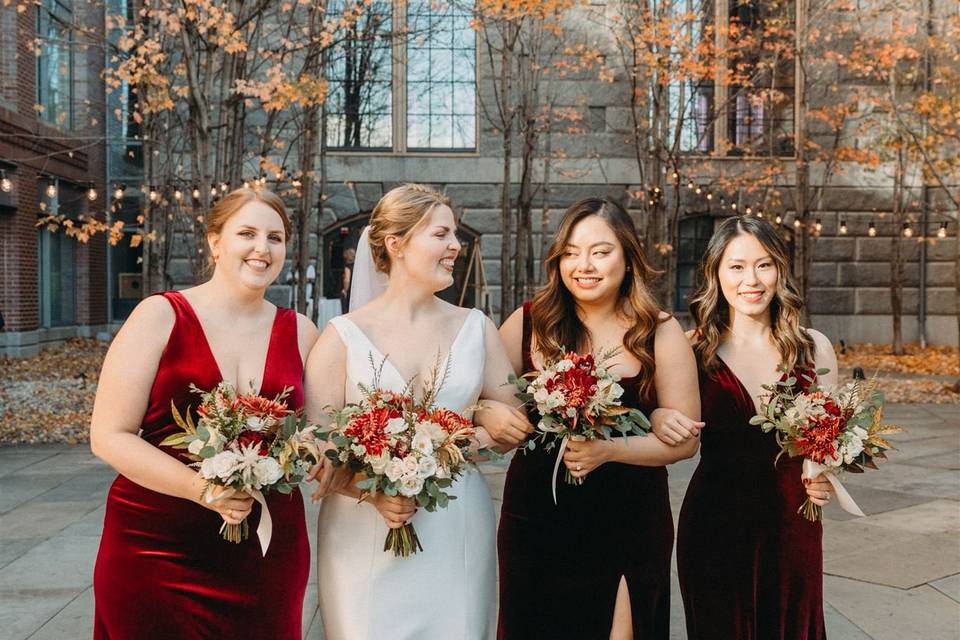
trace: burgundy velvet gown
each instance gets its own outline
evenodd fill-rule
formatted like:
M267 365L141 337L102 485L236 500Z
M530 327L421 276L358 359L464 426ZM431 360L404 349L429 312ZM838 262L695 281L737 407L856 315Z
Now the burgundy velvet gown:
M625 576L629 589L635 639L666 640L669 636L670 560L673 543L673 527L665 468L607 463L590 473L581 487L565 484L562 464L557 478L557 505L553 501L550 483L558 448L546 453L539 444L533 451L517 451L507 473L498 536L500 598L498 637L507 640L607 640L610 632L620 578ZM643 411L648 417L657 406L654 393L640 398L638 378L623 378L623 404ZM524 306L523 345L525 371L534 370L530 355L529 303Z
M689 640L819 640L825 638L822 598L822 525L809 522L796 512L807 496L801 479L802 459L783 457L774 465L779 449L773 432L767 433L748 422L756 412L753 398L723 360L715 374L700 373L702 417L706 424L701 434L700 461L688 487L678 521L677 558L679 579L685 610L687 632Z
M310 548L305 523L303 500L298 489L288 496L273 492L266 494L273 523L273 539L264 558L255 533L260 517L260 507L256 502L249 520L251 537L237 545L220 538L221 516L195 503L149 490L120 475L109 490L103 533L94 575L95 610L94 639L167 639L262 638L300 640L302 608L309 571ZM142 438L155 446L178 429L171 418L171 401L182 411L197 405L199 397L188 390L191 383L208 390L223 380L196 315L181 293L163 293L175 311L176 321L162 355L142 425ZM260 393L271 398L289 385L295 389L286 402L293 409L303 405L302 364L298 348L296 312L279 308L273 325ZM165 453L183 460L180 450L165 449Z

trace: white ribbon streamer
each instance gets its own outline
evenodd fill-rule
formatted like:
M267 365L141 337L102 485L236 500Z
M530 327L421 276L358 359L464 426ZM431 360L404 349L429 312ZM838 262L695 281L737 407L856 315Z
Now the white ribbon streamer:
M578 441L585 441L585 437L577 435L569 437L565 437L561 440L552 476L552 492L555 505L558 504L556 491L557 483L557 479L559 467L563 459L563 456L569 440Z
M837 496L838 502L845 511L853 515L862 517L866 515L859 507L834 474L831 468L808 459L804 459L802 469L802 478L812 479L821 474L830 482Z
M563 459L563 456L569 439L565 436L561 441L558 452L553 471L551 485L554 502L557 506L557 479L559 467Z
M272 520L266 502L265 497L260 490L254 490L249 493L262 507L260 520L256 531L260 544L263 556L265 556L272 538ZM213 497L211 490L212 485L209 485L205 496L205 500L209 505L224 498L234 495L235 490L230 488ZM221 534L227 524L225 520L220 530Z

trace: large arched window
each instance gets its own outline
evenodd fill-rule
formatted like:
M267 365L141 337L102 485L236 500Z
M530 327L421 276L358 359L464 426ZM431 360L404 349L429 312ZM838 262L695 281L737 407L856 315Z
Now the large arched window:
M373 0L363 4L361 17L338 35L339 41L326 59L330 89L327 103L328 123L326 145L332 151L471 152L476 149L477 127L476 74L476 35L472 27L473 0ZM333 0L327 4L331 16L342 15L345 9L356 4L356 0Z

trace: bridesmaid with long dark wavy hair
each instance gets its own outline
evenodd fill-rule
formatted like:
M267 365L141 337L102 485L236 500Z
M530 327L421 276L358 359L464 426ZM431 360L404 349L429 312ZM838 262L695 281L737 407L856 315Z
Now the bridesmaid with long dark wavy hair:
M788 374L814 376L818 367L831 370L818 381L826 386L837 383L837 364L831 343L822 333L799 326L803 302L791 277L788 252L783 240L767 221L740 216L723 221L709 243L702 265L704 281L689 306L697 327L690 333L700 372L701 414L707 425L702 434L700 461L687 490L678 523L677 562L688 636L692 640L817 640L825 637L822 601L822 525L805 520L796 510L808 495L821 506L829 500L831 486L823 477L801 480L801 459L780 457L775 435L750 424L765 386L785 378ZM655 424L655 433L671 445L682 446L687 436Z
M207 390L226 381L243 393L256 392L271 398L289 386L292 390L286 402L292 410L303 406L303 360L319 334L312 322L290 309L278 308L265 299L265 291L282 270L291 226L281 199L271 192L239 189L225 196L208 215L207 234L213 266L211 279L199 286L146 298L134 310L111 344L99 380L90 434L92 451L119 472L108 493L103 532L94 573L94 639L140 639L265 638L300 640L303 601L309 572L310 551L300 490L266 495L273 522L273 538L264 558L255 534L238 545L223 540L218 532L223 523L236 524L247 518L254 531L262 512L247 493L221 495L224 490L208 486L181 452L159 444L178 429L171 415L171 404L196 416L197 395L191 392L191 384ZM317 465L322 490L336 491L337 474L330 465ZM220 499L207 501L208 492Z
M545 452L542 447L515 454L507 474L498 539L500 575L499 637L510 640L627 638L666 639L669 634L670 558L674 539L665 465L693 455L697 446L695 438L673 447L650 435L570 443L562 460L572 475L586 480L581 487L558 482L556 505L551 494L551 477L557 451ZM653 273L645 258L630 217L617 202L590 197L574 204L566 211L545 261L547 284L504 323L501 333L516 371L530 371L545 362L558 358L567 348L583 352L619 347L612 369L622 375L623 403L689 434L698 431L699 400L694 356L677 320L659 310L650 290Z

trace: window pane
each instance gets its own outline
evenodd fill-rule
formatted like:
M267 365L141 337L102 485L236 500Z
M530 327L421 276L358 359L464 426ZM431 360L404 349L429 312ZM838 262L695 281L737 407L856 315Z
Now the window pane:
M73 56L72 52L73 36L73 16L71 3L54 0L44 0L37 10L37 37L40 50L37 67L37 102L42 107L41 118L49 123L66 128L72 128L73 68Z
M327 107L329 118L327 146L337 148L388 148L392 146L392 49L390 35L392 27L392 3L388 0L375 0L363 8L362 17L353 25L337 33L336 37L340 42L334 49L328 61L330 85ZM334 0L328 4L328 14L334 19L339 19L345 10L357 4L352 0Z
M454 6L449 3L414 0L408 4L408 25L411 33L407 43L408 71L407 130L407 146L411 149L451 149L468 150L476 147L476 36L470 25L471 19L472 3L459 2Z

